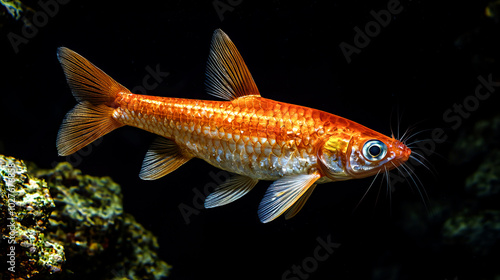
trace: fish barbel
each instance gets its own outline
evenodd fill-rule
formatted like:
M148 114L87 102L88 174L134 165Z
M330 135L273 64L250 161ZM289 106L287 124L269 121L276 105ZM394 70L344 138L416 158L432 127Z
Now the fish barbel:
M383 170L393 169L408 160L411 150L400 141L377 132L350 120L319 110L262 98L252 77L242 57L228 36L220 30L216 30L213 35L207 67L207 89L209 94L224 99L224 101L213 101L150 96L134 94L76 52L64 47L58 48L58 58L62 66L72 93L79 103L66 116L58 133L57 142L58 153L62 156L72 154L102 136L121 126L133 126L159 135L148 150L139 177L145 180L157 179L175 170L192 158L200 158L221 169L235 174L206 198L205 207L209 208L224 205L241 197L252 189L259 180L273 180L259 206L259 217L262 222L269 222L286 212L286 218L293 217L303 206L317 184L372 176Z

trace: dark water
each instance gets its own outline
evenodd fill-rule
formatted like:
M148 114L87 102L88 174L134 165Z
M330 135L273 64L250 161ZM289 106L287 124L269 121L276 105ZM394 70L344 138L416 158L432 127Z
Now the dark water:
M500 232L498 193L491 191L481 197L466 187L480 165L486 166L490 179L496 174L499 128L492 119L498 114L499 99L496 85L483 86L476 98L476 89L481 80L499 79L499 24L494 9L486 15L487 1L454 2L438 4L433 1L313 1L290 4L279 1L189 1L137 2L105 4L100 1L70 0L45 20L39 17L34 29L23 35L22 24L2 17L1 37L2 63L0 106L0 153L30 161L47 168L67 159L85 173L100 176L109 175L122 186L124 209L159 238L161 258L173 266L172 279L404 279L498 279L498 243ZM156 181L141 181L138 176L143 158L154 136L134 128L122 128L106 136L89 151L68 158L58 157L55 144L58 129L64 116L76 103L71 95L56 57L56 47L66 46L80 53L125 86L151 95L211 99L204 91L204 72L212 33L217 28L224 30L238 47L264 97L324 110L350 119L389 135L391 124L396 131L399 117L401 134L409 125L422 132L414 139L436 139L420 143L420 151L436 171L435 177L425 167L415 166L415 172L428 194L428 211L412 181L396 182L390 200L383 181L378 198L379 180L354 213L354 209L372 180L367 179L319 185L301 212L291 220L279 219L269 224L258 222L257 207L269 182L261 182L254 191L231 205L209 210L197 209L200 195L220 171L199 160L193 160L168 176ZM9 31L22 38L16 43L9 42ZM36 2L26 2L37 11L44 9ZM354 51L346 57L340 46ZM498 180L488 179L486 185L498 184ZM465 231L458 231L454 224L464 225ZM179 209L192 209L189 216ZM155 70L169 74L154 76ZM359 36L356 27L366 32ZM336 246L324 248L329 241Z

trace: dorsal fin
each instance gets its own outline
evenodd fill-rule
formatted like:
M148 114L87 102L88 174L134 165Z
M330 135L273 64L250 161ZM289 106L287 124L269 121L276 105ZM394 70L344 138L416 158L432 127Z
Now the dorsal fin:
M212 38L209 57L207 65L206 76L206 85L208 93L214 96L229 100L233 100L240 97L249 95L260 96L258 89L244 61L236 47L227 35L221 29L216 29Z

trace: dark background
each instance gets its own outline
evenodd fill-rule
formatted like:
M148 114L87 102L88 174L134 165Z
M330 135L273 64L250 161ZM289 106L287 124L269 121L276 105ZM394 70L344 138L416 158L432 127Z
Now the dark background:
M4 13L1 30L0 153L34 162L42 168L49 168L59 161L69 160L86 174L111 177L122 186L124 208L159 238L161 258L173 266L171 279L282 279L283 273L313 256L320 238L342 244L307 276L311 279L492 279L499 259L479 257L460 245L442 244L441 226L432 223L433 216L447 216L432 205L451 204L460 209L464 180L471 172L470 165L450 161L451 147L461 132L477 120L491 116L497 110L499 99L495 94L485 101L455 130L443 118L444 112L474 93L480 74L484 77L498 72L499 28L495 15L488 16L484 13L489 1L401 1L402 9L348 64L338 45L342 42L354 45L354 27L364 28L373 18L369 11L387 9L388 1L298 1L293 4L285 1L219 1L236 4L220 18L213 1L88 1L72 0L59 7L59 11L15 52L6 35L11 31L22 36L22 24L11 19ZM143 158L154 136L138 129L126 127L105 136L99 145L93 145L90 153L81 157L58 157L55 143L58 129L64 116L76 103L70 92L56 57L57 47L65 46L77 51L129 89L141 85L149 67L157 67L170 75L147 94L198 99L214 99L204 92L204 74L212 32L219 27L230 36L244 58L263 97L320 109L342 116L389 135L391 126L402 131L411 126L422 132L415 139L429 139L434 128L443 128L448 138L445 143L436 144L436 154L426 156L436 175L421 166L414 169L429 196L427 210L414 183L397 183L389 199L385 181L378 179L359 207L354 211L372 178L319 185L301 212L291 220L278 219L268 224L260 224L257 215L258 204L270 182L261 182L251 193L234 203L216 209L200 210L186 222L179 209L180 205L194 207L195 192L203 192L206 184L215 180L209 175L220 171L201 160L195 159L158 181L141 181L138 176ZM42 8L33 1L25 2L37 11Z

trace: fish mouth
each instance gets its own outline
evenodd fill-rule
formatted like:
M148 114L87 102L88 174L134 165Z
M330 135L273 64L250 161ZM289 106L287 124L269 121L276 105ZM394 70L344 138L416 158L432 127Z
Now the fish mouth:
M411 149L405 146L405 149L403 153L403 161L407 161L409 158L412 152Z
M393 143L393 150L396 156L395 156L394 160L402 162L406 162L409 159L412 152L410 148L409 148L402 142L398 140Z
M391 153L393 154L393 158L386 161L381 167L381 168L386 170L389 171L398 167L402 165L407 161L408 161L410 157L412 152L410 148L409 148L403 143L399 141L393 144L393 148Z
M399 159L400 157L400 161L405 162L409 159L412 152L410 148L407 147L404 143L400 142L396 144L398 148L401 152L400 153Z
M385 164L387 170L391 170L398 167L402 165L407 161L408 161L410 157L412 152L411 149L402 143L399 143L397 146L399 151L395 158Z

